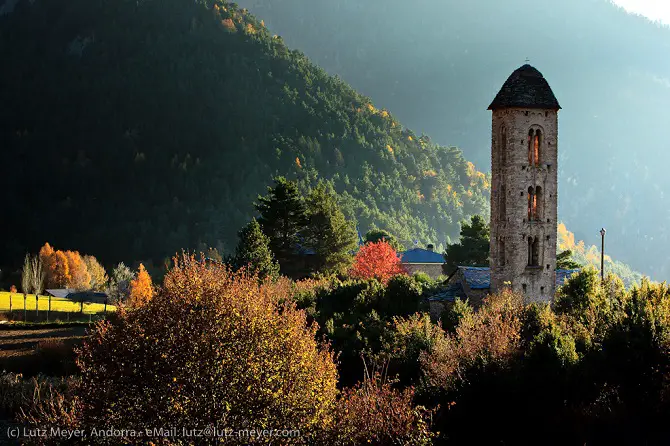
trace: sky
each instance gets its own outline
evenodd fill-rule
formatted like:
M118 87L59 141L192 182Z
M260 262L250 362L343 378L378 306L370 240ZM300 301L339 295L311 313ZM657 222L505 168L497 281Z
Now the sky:
M632 13L636 13L645 16L653 21L659 21L670 26L670 1L666 0L613 0L614 3L622 7Z

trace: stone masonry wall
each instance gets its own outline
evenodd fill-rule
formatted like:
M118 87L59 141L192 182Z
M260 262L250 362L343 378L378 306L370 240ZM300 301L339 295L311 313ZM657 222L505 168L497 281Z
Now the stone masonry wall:
M557 223L557 178L558 114L555 110L521 109L512 108L493 111L492 142L491 242L491 279L492 291L498 291L506 282L510 282L513 289L522 292L530 299L548 300L554 297L555 285ZM530 129L539 129L542 133L539 167L529 166L528 157L528 134ZM540 212L538 221L528 221L528 188L532 187L542 187L542 195L538 205ZM528 236L540 238L539 267L528 267Z

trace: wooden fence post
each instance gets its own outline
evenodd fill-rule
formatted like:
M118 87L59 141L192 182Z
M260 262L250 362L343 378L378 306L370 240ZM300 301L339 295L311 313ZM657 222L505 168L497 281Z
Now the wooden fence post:
M28 321L27 320L27 310L26 301L27 297L25 293L23 293L24 312L24 322Z
M12 309L13 311L12 302L13 296L11 292L9 294L9 309L10 317L12 314Z
M49 295L48 298L48 303L47 318L47 322L49 321L49 317L51 310L51 295Z
M36 292L35 296L36 300L36 321L40 320L39 319L39 296Z
M80 305L80 313L83 314L84 301L83 297L82 297Z
M106 296L104 303L104 314L106 317L106 312L107 312L106 308L107 308L108 299Z

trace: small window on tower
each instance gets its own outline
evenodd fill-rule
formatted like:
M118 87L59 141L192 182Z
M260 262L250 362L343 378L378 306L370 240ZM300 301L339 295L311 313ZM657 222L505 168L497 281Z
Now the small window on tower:
M540 165L540 151L541 139L542 135L540 130L537 130L535 136L534 135L533 152L533 157L535 167Z
M527 209L527 216L529 222L533 219L534 211L535 207L536 209L536 203L534 191L532 187L532 186L528 188Z
M542 189L540 186L536 187L535 192L533 196L533 216L535 220L539 221L541 218L541 209L540 209L542 202Z
M539 266L539 241L540 241L539 237L536 237L533 242L532 249L532 266Z
M500 162L500 167L504 167L506 164L507 139L507 133L505 125L503 124L501 128L500 139L501 137L500 146L500 152L499 156Z
M533 146L534 134L534 130L530 129L532 130L529 130L528 139L528 165L533 165Z
M540 289L541 293L541 295L545 295L544 294L545 287L543 285Z
M527 285L526 284L522 284L522 288L524 293L526 293L527 289Z

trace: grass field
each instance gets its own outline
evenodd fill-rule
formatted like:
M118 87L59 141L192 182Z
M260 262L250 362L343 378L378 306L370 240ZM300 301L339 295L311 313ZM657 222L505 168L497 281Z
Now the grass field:
M19 293L0 292L0 312L8 313L10 309L10 297L12 306L13 312L23 312L24 308L24 295ZM69 299L51 297L51 313L78 313L80 310L80 303ZM96 314L103 313L105 308L104 304L96 303L84 303L83 314ZM26 298L26 311L30 313L35 313L37 300L34 294L28 294ZM39 296L39 313L46 312L49 308L49 296ZM111 305L107 305L107 312L116 310L115 306ZM54 319L57 315L58 314L54 314Z

